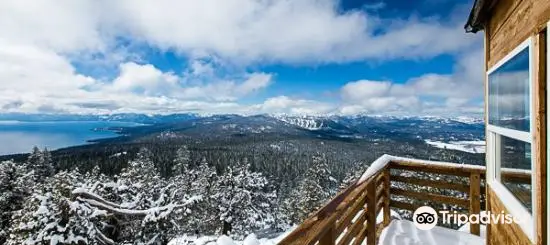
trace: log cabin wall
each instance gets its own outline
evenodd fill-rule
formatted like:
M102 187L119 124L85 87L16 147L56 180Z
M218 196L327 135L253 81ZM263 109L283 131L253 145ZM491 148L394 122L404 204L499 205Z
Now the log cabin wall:
M533 111L535 123L533 134L533 154L535 165L533 170L536 176L537 182L533 187L536 191L537 198L535 204L537 212L533 215L536 223L535 239L537 245L547 244L547 193L546 170L547 166L546 107L546 82L547 78L546 45L547 32L546 27L550 19L550 0L498 0L485 27L485 70L487 71L528 38L533 41L533 77L532 81L534 106ZM533 244L518 225L490 225L487 229L487 244L499 245L504 244ZM509 213L489 185L487 185L487 209L494 213Z

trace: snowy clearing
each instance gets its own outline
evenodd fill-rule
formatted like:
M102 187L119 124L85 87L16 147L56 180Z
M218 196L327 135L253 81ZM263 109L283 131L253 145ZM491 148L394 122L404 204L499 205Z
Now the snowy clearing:
M404 220L394 220L389 226L382 231L379 244L384 245L401 245L414 244L437 245L443 244L448 245L472 245L485 244L485 240L483 238L471 234L437 226L430 230L421 230L416 228L413 222Z
M291 228L289 231L282 233L278 236L274 238L270 239L262 238L258 239L255 234L251 234L246 237L243 241L235 241L228 237L223 235L219 237L211 236L201 236L203 237L189 236L185 235L181 237L174 239L167 244L170 245L275 245L279 242L293 230Z
M425 140L426 143L432 146L443 149L459 150L460 151L472 153L485 153L485 141L449 141L448 143L444 142L438 141Z

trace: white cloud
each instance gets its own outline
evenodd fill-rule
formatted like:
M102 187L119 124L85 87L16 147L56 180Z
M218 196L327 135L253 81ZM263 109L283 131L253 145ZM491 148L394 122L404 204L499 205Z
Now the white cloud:
M392 85L391 82L382 81L382 82L378 81L360 80L361 81L351 82L345 85L342 89L342 96L344 100L355 101L362 101L362 100L374 97L386 96L389 92Z
M122 37L131 42L146 43L164 50L172 49L187 55L215 55L230 60L248 63L261 61L301 63L338 62L373 58L378 59L431 57L442 53L457 52L473 44L477 38L462 32L462 21L443 22L428 18L414 18L403 20L380 20L377 16L357 11L342 13L338 8L336 0L296 0L292 1L232 0L219 1L215 0L170 0L148 1L144 0L98 1L87 0L77 1L22 0L18 1L3 1L0 5L0 36L18 43L31 44L65 53L70 52L92 51L108 52L116 42L116 38Z
M483 105L479 103L483 95L482 51L478 49L463 54L457 58L457 64L454 68L453 74L438 74L430 73L411 79L405 83L399 84L386 81L373 81L363 80L350 82L343 86L340 92L343 104L339 110L344 114L369 113L428 113L447 114L451 112L478 113L483 112ZM425 97L434 98L429 102Z
M120 64L120 74L109 86L109 88L116 91L133 92L141 93L147 95L168 95L172 91L178 87L178 77L171 73L164 73L153 66L149 64L145 65L140 65L132 62Z
M0 39L10 40L14 43L27 45L31 45L49 49L59 52L65 52L80 51L88 49L93 50L100 50L106 47L103 38L103 33L100 32L100 24L102 9L97 5L97 1L87 0L78 1L64 0L57 1L45 0L22 0L20 1L0 1Z
M0 1L0 111L96 113L101 112L171 112L194 111L223 112L249 112L316 113L393 110L419 110L423 105L418 96L434 94L439 91L449 98L448 105L457 104L460 99L470 98L469 86L475 86L483 66L478 64L477 53L463 55L455 69L455 75L428 74L398 86L387 81L380 82L364 80L351 83L342 88L342 105L282 96L270 98L257 105L241 105L238 100L264 90L274 82L274 74L246 71L248 67L266 63L307 64L405 58L412 59L431 57L446 53L454 54L477 43L478 38L463 33L461 22L436 20L431 18L414 18L399 20L386 20L364 12L339 12L336 0L296 0L292 1L234 0L166 0L150 1L142 0L100 1L86 0L77 1L65 0ZM133 47L142 45L161 52L169 50L190 60L183 73L162 71L133 51ZM108 66L120 72L112 77L94 77L79 73L74 64L79 62L97 67ZM220 67L219 62L240 67L226 71Z
M315 115L326 114L334 112L335 108L334 104L318 101L312 100L298 99L294 99L287 96L279 96L266 99L262 104L255 105L251 107L254 111L258 111L264 113L286 114L307 115Z

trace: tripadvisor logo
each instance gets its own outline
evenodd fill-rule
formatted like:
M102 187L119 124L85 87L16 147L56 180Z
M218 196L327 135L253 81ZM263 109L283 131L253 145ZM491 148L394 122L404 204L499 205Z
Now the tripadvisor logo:
M452 212L448 211L440 211L438 212L431 207L427 206L423 206L416 210L413 215L413 222L418 229L425 230L430 230L436 226L438 222L438 214L441 215L442 220L440 221L444 224L456 224L460 226L470 223L471 224L510 224L514 223L518 224L522 222L522 219L503 212L499 213L483 212L480 214L461 214L455 211Z
M438 217L437 213L432 207L426 206L424 206L419 208L414 212L413 217L413 221L415 225L418 229L425 230L430 230L436 226L437 225Z

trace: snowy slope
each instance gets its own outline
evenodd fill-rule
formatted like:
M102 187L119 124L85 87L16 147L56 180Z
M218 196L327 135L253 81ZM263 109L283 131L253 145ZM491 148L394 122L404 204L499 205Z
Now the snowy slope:
M322 128L323 126L323 121L321 120L317 120L316 118L307 116L300 117L288 116L284 116L278 115L280 116L273 116L277 119L286 123L310 130L318 130Z
M472 153L485 153L485 141L452 141L445 143L446 142L437 141L425 140L426 143L433 146L438 148L445 149L457 150Z

